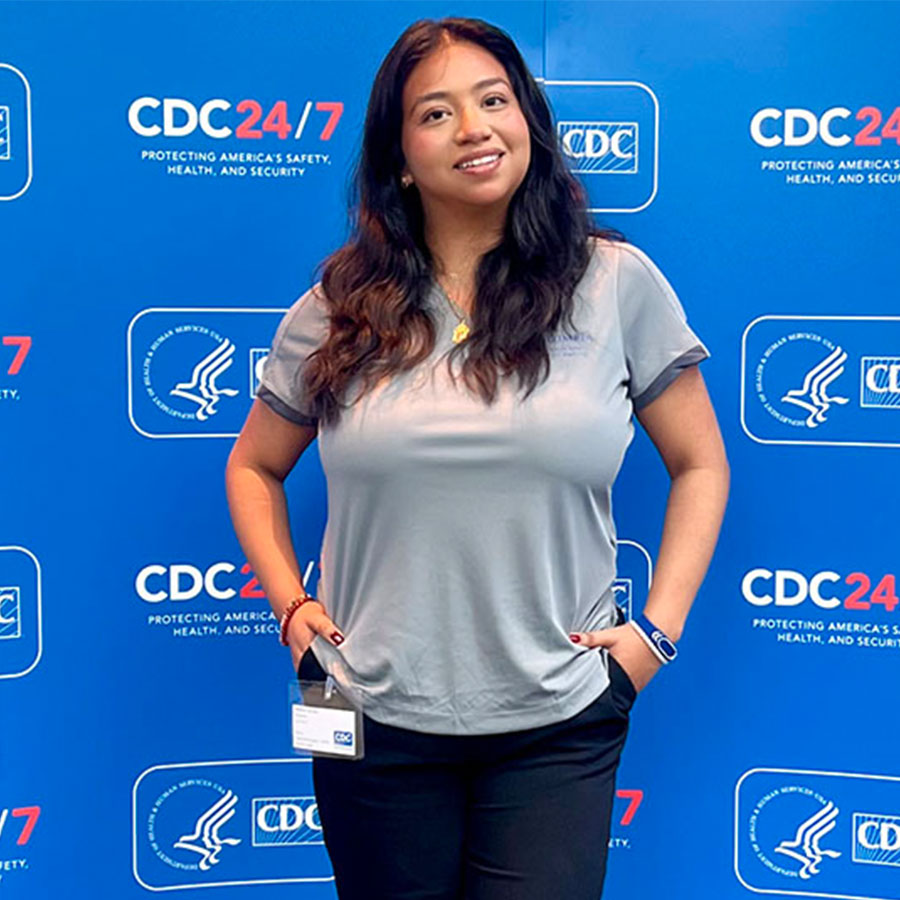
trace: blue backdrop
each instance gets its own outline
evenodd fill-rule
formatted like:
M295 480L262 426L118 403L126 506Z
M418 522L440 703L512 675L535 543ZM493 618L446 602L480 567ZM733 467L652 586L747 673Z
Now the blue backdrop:
M900 786L889 685L898 672L896 449L900 444L900 309L895 288L900 141L897 47L900 5L874 2L483 2L0 3L0 890L4 897L123 898L216 885L216 896L336 897L316 815L308 761L290 753L287 701L291 662L233 533L224 492L224 463L250 402L259 367L283 310L313 283L313 266L347 237L345 190L375 69L399 33L416 18L475 14L512 34L554 106L560 139L600 221L620 228L666 272L713 357L702 367L728 447L733 484L720 544L685 631L679 659L638 699L621 771L606 897L722 900L763 892L789 896L900 899ZM615 489L621 603L641 609L658 546L669 478L651 442L639 431ZM287 481L298 558L312 570L326 518L324 480L312 448ZM190 381L201 360L217 374L217 401L200 406Z

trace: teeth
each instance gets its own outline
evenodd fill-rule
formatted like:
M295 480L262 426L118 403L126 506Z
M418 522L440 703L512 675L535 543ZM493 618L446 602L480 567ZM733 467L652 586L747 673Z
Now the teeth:
M494 155L487 156L459 164L458 168L465 168L483 164L499 159L499 154L492 154Z

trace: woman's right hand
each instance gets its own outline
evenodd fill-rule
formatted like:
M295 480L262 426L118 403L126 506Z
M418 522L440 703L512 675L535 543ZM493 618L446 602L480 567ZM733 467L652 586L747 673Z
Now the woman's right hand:
M317 601L308 601L300 606L293 614L288 624L287 638L291 653L294 671L297 671L302 657L317 635L321 635L335 647L344 641L344 636L326 613L323 606Z

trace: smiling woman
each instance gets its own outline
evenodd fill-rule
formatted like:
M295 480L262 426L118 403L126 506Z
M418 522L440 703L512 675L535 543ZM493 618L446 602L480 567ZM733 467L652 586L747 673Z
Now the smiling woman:
M674 644L708 559L723 506L721 440L696 364L709 356L670 284L648 256L617 232L593 227L582 190L561 155L547 102L508 35L481 20L450 18L413 23L385 56L372 88L351 207L356 214L352 239L325 260L322 278L296 300L278 328L253 407L228 462L229 504L242 547L268 595L303 680L330 676L359 709L364 755L352 760L315 756L312 769L319 815L341 900L545 900L598 900L604 879L616 772L637 693L674 653ZM625 624L615 600L616 538L610 492L634 432L634 416L647 423L679 485L679 526L654 583L661 586L638 629ZM328 512L316 599L305 593L292 547L282 482L316 436L328 489Z
M401 140L406 163L403 173L404 183L415 182L429 223L442 214L435 209L439 204L454 211L458 230L489 232L492 227L499 236L509 200L524 179L530 163L530 142L528 124L502 65L492 54L469 42L450 43L416 67L403 89L405 115ZM468 175L464 190L452 175L453 170Z
M360 156L352 182L349 206L357 215L354 238L323 262L322 289L329 299L334 329L302 375L315 417L333 424L347 405L382 381L423 363L435 347L434 319L427 315L428 297L437 288L464 336L445 360L449 372L458 363L463 384L488 403L495 402L501 378L515 376L526 392L534 389L550 364L543 337L571 320L573 291L589 263L588 236L623 239L618 231L594 227L585 211L584 192L561 156L548 103L514 45L502 31L478 20L446 19L416 23L409 27L379 67L369 101ZM499 152L499 160L472 168L459 164Z
M415 183L426 223L425 238L437 261L436 273L444 291L470 317L475 303L475 268L480 256L501 240L509 202L526 177L531 161L531 143L528 124L509 81L506 69L494 55L477 44L466 41L452 41L445 37L443 45L415 67L403 88L404 113L401 144L406 162L400 181L406 186Z

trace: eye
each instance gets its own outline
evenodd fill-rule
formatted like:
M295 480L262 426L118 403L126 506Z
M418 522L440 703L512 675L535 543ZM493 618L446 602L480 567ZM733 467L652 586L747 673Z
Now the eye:
M438 119L431 119L436 114L440 114L445 112L445 110L436 109L431 111L424 116L422 120L423 123L430 121L441 121ZM486 103L491 100L499 100L502 104L506 104L507 102L506 98L502 95L492 95L484 99L485 104ZM492 107L493 109L496 105L495 103Z

